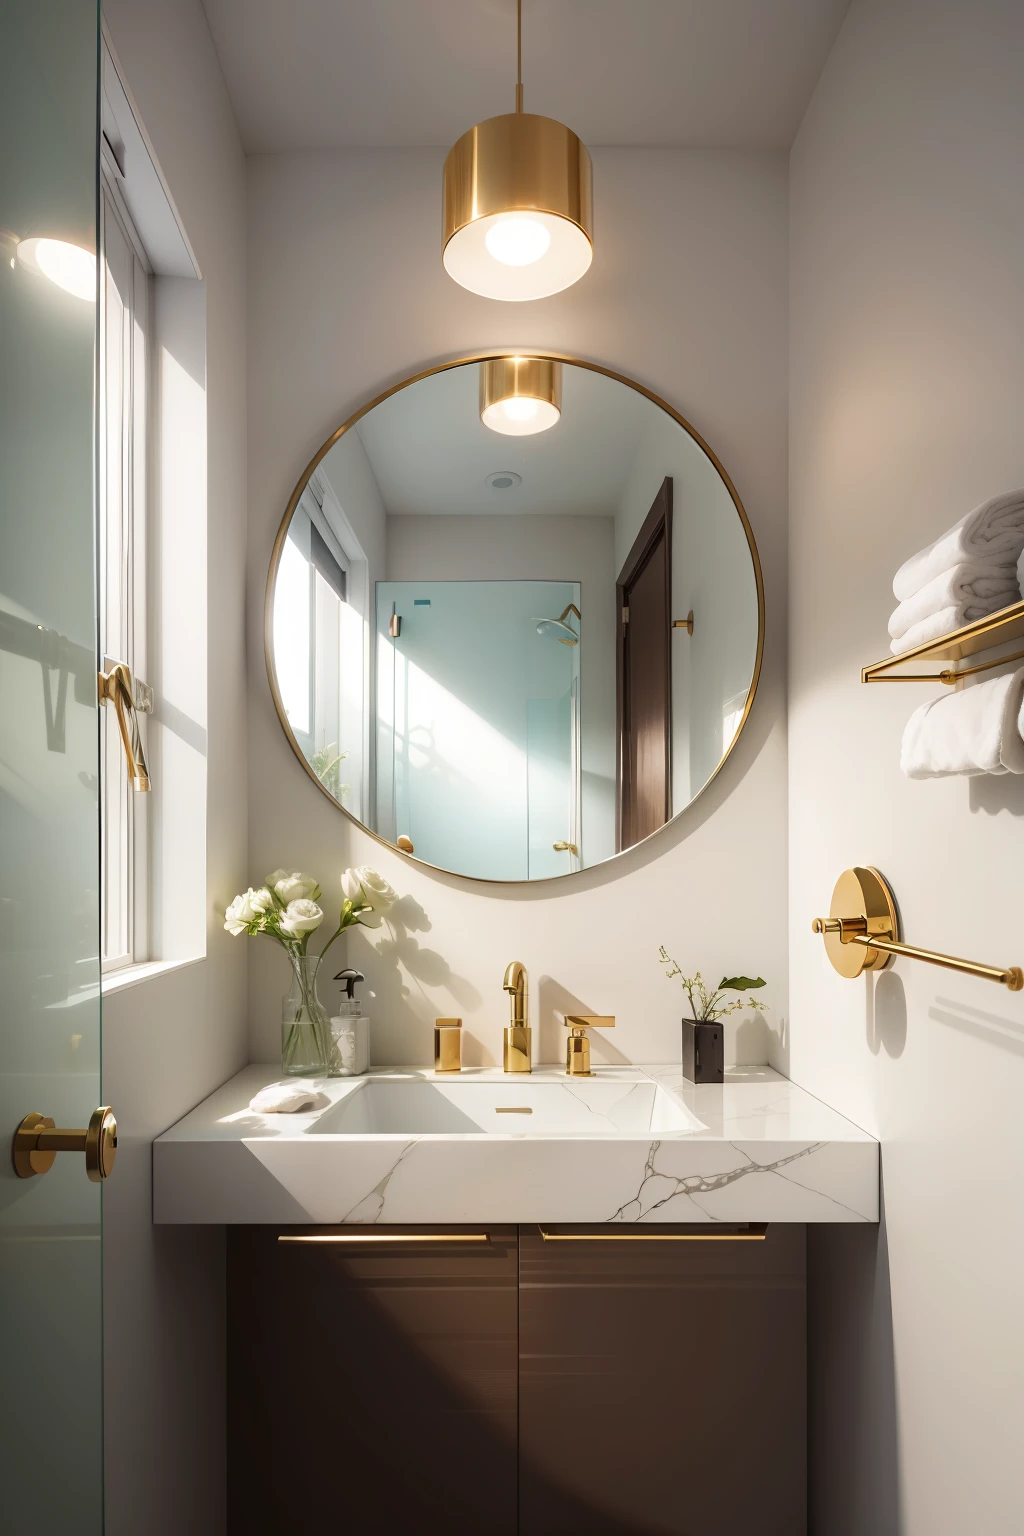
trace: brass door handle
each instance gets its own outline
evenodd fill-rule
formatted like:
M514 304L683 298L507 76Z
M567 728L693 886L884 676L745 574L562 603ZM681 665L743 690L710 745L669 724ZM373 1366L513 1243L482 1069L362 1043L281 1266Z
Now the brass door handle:
M86 1176L93 1182L103 1182L112 1171L117 1154L117 1126L115 1117L110 1107L99 1107L94 1111L86 1130L56 1128L52 1119L34 1112L24 1118L15 1132L12 1145L12 1161L15 1173L20 1179L48 1173L59 1151L85 1152Z
M557 841L552 844L553 851L570 851L573 855L578 856L578 848L576 844L568 841Z

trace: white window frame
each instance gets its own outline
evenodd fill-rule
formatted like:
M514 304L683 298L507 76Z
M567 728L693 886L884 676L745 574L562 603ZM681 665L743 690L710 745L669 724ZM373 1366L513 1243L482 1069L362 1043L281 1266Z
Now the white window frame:
M152 265L119 188L117 163L104 141L101 160L101 250L103 254L100 337L100 650L104 671L117 660L126 663L138 684L145 678L147 601L146 562L147 483L151 428ZM149 853L148 796L130 788L113 707L105 709L101 721L101 929L103 937L102 970L105 975L149 960ZM115 358L108 333L108 254L116 240L127 254L131 272L126 274L122 252L118 259L129 338ZM109 386L114 368L119 368L120 424L110 421ZM114 566L119 571L116 597L109 593ZM115 429L120 441L111 452ZM146 726L140 722L144 748Z

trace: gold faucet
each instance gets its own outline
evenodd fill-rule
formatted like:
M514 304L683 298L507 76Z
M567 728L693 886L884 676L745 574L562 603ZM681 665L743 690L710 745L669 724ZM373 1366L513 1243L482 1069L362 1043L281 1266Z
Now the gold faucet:
M590 1042L585 1032L587 1028L598 1027L604 1028L615 1027L615 1016L564 1015L564 1023L570 1032L567 1041L566 1075L592 1077L590 1050Z
M521 961L513 961L507 966L502 987L510 996L510 1024L504 1031L503 1066L506 1073L531 1072L531 1031L528 1024L528 979L526 970Z

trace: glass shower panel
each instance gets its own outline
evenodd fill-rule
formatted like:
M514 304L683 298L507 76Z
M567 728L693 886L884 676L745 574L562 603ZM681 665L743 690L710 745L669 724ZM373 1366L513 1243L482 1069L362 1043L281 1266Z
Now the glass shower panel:
M547 807L546 820L557 832L548 841L566 840L573 801L570 691L578 649L537 634L538 620L557 616L570 600L578 602L579 587L565 582L379 582L377 588L378 684L378 826L385 837L410 836L419 858L483 879L525 880L532 866L531 794ZM399 636L388 634L393 610L400 620ZM565 872L564 854L550 872ZM538 761L531 761L531 731Z
M94 395L97 313L95 267L98 143L97 116L99 24L95 0L39 0L4 7L0 73L0 336L0 766L0 1125L4 1147L24 1116L35 1111L66 1127L84 1127L101 1101L97 665L94 524ZM17 1179L5 1149L0 1180L0 1349L6 1387L0 1398L0 1503L5 1531L36 1530L98 1536L102 1529L101 1200L79 1154L61 1153L47 1174Z

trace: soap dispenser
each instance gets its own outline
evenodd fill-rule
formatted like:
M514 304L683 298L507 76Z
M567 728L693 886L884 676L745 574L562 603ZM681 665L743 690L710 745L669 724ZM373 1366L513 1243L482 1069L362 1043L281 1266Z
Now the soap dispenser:
M369 1018L363 1015L361 1001L355 997L355 985L365 980L363 974L348 967L336 975L335 980L343 983L344 995L338 1006L338 1013L330 1019L333 1048L329 1075L344 1077L366 1074L370 1064L369 1037Z

